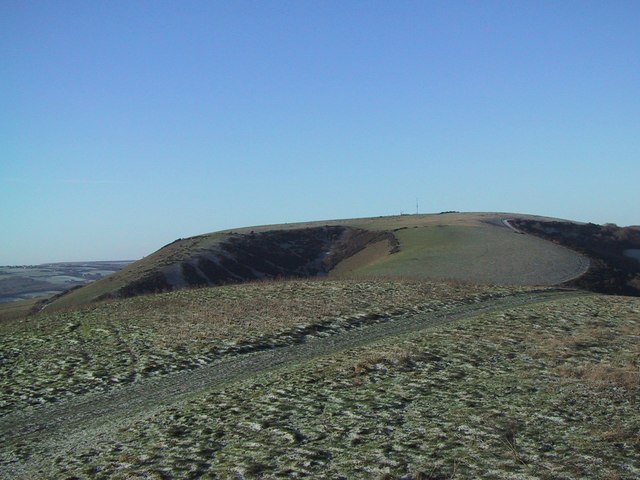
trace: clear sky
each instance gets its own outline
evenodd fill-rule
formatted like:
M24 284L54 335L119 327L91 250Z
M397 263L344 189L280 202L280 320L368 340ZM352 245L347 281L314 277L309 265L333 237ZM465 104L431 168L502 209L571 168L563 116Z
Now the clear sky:
M262 224L412 213L418 197L421 213L451 210L531 213L598 223L640 224L640 2L634 1L268 1L48 1L2 0L0 10L0 265L63 261L137 259L174 239L228 228Z

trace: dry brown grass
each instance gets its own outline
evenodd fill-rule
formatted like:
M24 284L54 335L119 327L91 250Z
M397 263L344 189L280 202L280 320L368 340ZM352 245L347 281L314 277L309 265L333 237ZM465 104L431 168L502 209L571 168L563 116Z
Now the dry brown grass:
M286 328L320 322L326 319L364 314L379 314L398 313L428 303L433 299L463 299L481 293L487 289L455 284L439 284L407 279L402 281L308 280L270 281L248 284L179 292L112 303L107 305L111 316L117 318L126 316L128 311L135 312L136 318L158 330L161 339L171 345L191 345L226 339L241 339L270 334Z
M353 366L353 371L356 376L365 375L369 372L381 368L383 369L389 367L402 369L413 365L417 359L424 357L424 353L416 351L407 351L404 346L399 346L395 348L387 349L383 352L373 352L358 359Z
M22 300L13 302L9 302L0 304L0 322L24 317L34 308L40 299L31 299L29 300Z
M392 247L389 240L385 239L373 243L354 255L340 262L328 275L332 278L340 278L349 277L353 278L354 272L366 267L374 264L388 257Z
M587 364L575 369L569 370L569 374L573 377L581 380L585 383L595 388L611 387L611 386L623 388L627 390L637 390L640 386L640 369L630 364L625 367L597 364Z
M571 318L571 321L560 320L557 324L557 330L537 333L531 336L528 349L533 356L544 359L552 365L557 375L568 382L579 382L595 389L621 389L629 394L637 392L640 388L640 315L636 312L621 311L615 321L604 319L599 311L595 309L589 314ZM625 301L621 299L620 305L624 305Z

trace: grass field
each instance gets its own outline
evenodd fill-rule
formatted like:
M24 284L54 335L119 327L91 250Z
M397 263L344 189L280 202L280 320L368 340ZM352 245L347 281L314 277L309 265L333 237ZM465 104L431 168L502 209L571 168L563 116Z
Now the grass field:
M42 460L34 473L41 478L358 478L633 479L640 473L640 299L567 292L541 303L480 314L409 334L394 336L308 361L288 363L257 376L225 384L145 414L121 417L117 429L83 433L78 447L45 449L29 437L0 448L0 477L15 478L12 468ZM305 340L295 336L301 330L338 338L349 324L378 321L381 315L419 315L423 312L437 312L529 291L528 287L475 286L414 281L303 280L259 283L179 292L114 301L74 310L1 322L2 415L13 416L87 397L97 399L103 393L215 362L222 356L242 356L247 345L275 347Z
M393 255L373 255L366 251L360 253L359 257L351 259L348 275L359 275L396 277L403 276L434 279L452 279L476 283L545 285L559 284L585 271L588 263L581 255L531 236L519 235L508 229L490 226L473 226L442 225L438 226L408 228L394 232L400 243L400 251ZM376 245L371 248L380 251L380 246Z
M434 284L411 281L300 281L264 282L215 288L188 290L107 302L67 312L44 314L6 321L0 324L0 381L3 389L0 395L0 411L8 411L25 406L54 402L71 395L105 391L146 377L196 367L244 344L286 343L295 329L311 325L347 322L366 316L396 314L417 309L435 309L488 295L503 295L514 289L476 287L464 285Z
M548 478L632 479L640 476L638 345L639 313L637 301L591 297L567 303L557 302L532 311L517 309L362 348L306 365L301 365L211 393L127 428L116 441L88 449L74 461L65 460L58 468L66 475L87 475L121 478L279 478L290 477L337 478Z
M24 317L35 307L39 300L40 299L32 299L28 300L21 300L12 302L0 303L0 323L4 321Z
M547 217L507 213L475 212L453 212L451 213L384 216L376 217L332 220L270 225L235 228L224 232L246 233L278 229L306 228L322 225L345 225L375 231L390 231L407 228L420 227L429 227L446 225L453 226L486 226L488 222L494 222L499 224L499 219L515 217L539 220Z

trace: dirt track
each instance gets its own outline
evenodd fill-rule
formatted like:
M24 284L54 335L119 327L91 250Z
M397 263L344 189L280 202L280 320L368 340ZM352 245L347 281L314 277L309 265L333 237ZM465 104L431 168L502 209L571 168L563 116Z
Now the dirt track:
M0 477L5 478L36 478L40 467L51 463L55 457L65 457L79 447L94 444L109 437L119 429L138 419L148 417L167 406L184 402L190 398L211 389L257 376L270 370L289 366L343 350L364 345L392 336L405 334L463 318L578 294L574 292L548 291L532 292L470 304L437 312L391 317L379 323L322 338L310 338L306 342L226 359L198 369L147 380L107 393L77 397L57 404L45 405L10 414L0 419L1 439L3 446L0 450ZM22 450L30 453L23 458L19 455Z

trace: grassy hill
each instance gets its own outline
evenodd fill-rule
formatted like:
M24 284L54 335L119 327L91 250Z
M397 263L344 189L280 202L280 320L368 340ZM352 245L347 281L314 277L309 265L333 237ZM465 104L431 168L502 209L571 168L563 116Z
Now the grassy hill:
M585 243L580 224L524 215L448 213L253 227L180 239L107 278L61 296L31 316L24 313L27 304L0 309L0 449L0 478L137 479L207 478L252 479L265 478L494 479L636 479L640 474L640 299L557 287L592 277L614 279L616 262L636 262L635 232L595 229L593 238Z
M559 284L573 278L586 270L588 263L586 259L566 249L558 248L535 237L516 234L508 228L493 226L462 226L445 224L433 227L413 227L393 232L399 243L399 250L396 254L380 256L373 261L364 262L345 273L356 275L395 276L408 276L417 278L448 279L484 284L541 285ZM347 264L337 266L336 273L343 273ZM360 255L367 255L366 251Z
M50 312L0 323L0 445L0 478L322 478L465 479L556 478L633 479L640 475L640 342L640 299L527 286L493 286L391 279L354 280L302 279L195 289L107 301L66 312Z
M533 216L490 213L448 213L429 215L410 215L251 227L209 234L178 240L107 278L54 299L48 303L47 308L58 309L102 299L124 297L194 287L238 283L260 279L323 276L338 278L380 277L397 278L451 279L482 284L541 285L559 284L583 274L589 266L589 259L569 249L531 235L521 235L504 223L507 218L546 220Z

